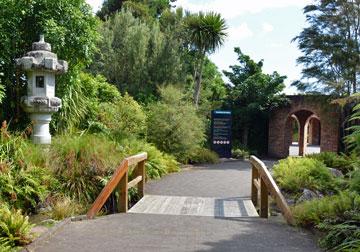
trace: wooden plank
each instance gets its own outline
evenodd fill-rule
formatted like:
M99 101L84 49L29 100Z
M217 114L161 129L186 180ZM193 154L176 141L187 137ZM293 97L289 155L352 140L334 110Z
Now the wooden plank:
M266 185L267 188L271 195L275 200L278 206L281 210L284 217L289 224L293 225L295 224L295 220L289 207L285 199L280 190L264 163L256 157L255 156L251 156L250 158L250 162L257 168L260 175L263 179L263 181Z
M126 172L119 182L119 194L118 205L118 209L120 213L126 213L128 210L128 171L126 171Z
M141 176L137 176L137 177L129 182L128 183L128 189L129 189L136 186L137 184L138 186L138 183L142 181L143 177Z
M252 164L252 179L251 194L251 198L254 205L255 206L257 206L258 202L258 193L259 187L256 187L256 185L254 183L255 180L258 179L258 171L256 167Z
M253 185L256 187L257 191L260 191L261 187L260 183L260 179L254 179L253 181Z
M267 186L265 183L263 178L261 178L260 191L260 217L264 218L268 218L269 214L268 213L268 196L269 192L268 191Z
M137 186L139 195L141 199L143 197L145 193L144 193L146 178L145 161L146 160L143 160L138 163L137 167L134 172L135 172L135 176L141 176L142 178L141 182L140 180Z
M147 153L145 152L141 153L140 153L136 155L126 158L126 159L128 162L128 166L135 165L142 161L145 161L147 158Z
M125 159L116 170L111 178L107 184L103 189L87 213L87 217L90 219L94 218L94 217L99 211L105 203L108 198L110 195L112 193L119 183L121 179L127 171L128 169L128 161Z

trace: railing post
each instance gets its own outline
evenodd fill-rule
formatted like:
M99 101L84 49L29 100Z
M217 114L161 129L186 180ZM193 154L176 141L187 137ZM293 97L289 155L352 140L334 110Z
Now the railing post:
M258 190L254 183L254 180L258 178L258 171L256 167L252 164L252 173L251 190L251 198L253 203L255 207L258 205Z
M260 217L264 218L268 218L268 195L269 193L266 185L261 175L260 182L260 195Z
M122 213L126 213L128 210L128 171L126 171L126 172L120 181L118 186L119 190L118 209L119 212Z
M135 171L135 176L142 176L142 180L139 182L137 186L139 195L141 199L144 195L144 190L146 177L145 168L145 160L144 160L140 162L139 162Z

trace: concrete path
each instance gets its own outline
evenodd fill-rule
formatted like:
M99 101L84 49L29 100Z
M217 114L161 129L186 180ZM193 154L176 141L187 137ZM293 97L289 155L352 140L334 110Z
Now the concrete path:
M288 226L281 220L241 217L197 216L178 214L155 214L130 213L105 216L89 221L72 222L61 229L49 240L42 243L35 251L150 251L259 251L280 252L305 251L303 252L319 251L312 236ZM224 200L232 198L248 199L250 194L250 165L246 162L236 161L238 162L229 162L186 170L176 174L171 174L158 181L152 181L146 185L146 193L153 197L164 198L215 198Z

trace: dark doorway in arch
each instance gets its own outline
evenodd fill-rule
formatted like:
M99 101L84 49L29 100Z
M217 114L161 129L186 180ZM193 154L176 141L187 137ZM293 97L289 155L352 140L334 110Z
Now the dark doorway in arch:
M287 120L286 127L286 138L285 140L288 147L289 156L303 156L307 154L320 153L321 130L321 126L320 119L316 114L310 111L304 110L299 110L289 115Z

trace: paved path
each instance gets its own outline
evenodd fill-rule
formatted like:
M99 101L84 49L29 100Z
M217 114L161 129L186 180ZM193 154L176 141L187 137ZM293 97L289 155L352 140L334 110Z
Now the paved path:
M242 251L246 252L257 251L281 252L304 251L304 252L319 251L311 235L299 231L278 220L242 217L223 217L218 215L210 216L194 216L190 215L161 213L155 214L132 213L107 216L88 221L73 222L65 226L60 230L48 241L35 251L155 251ZM250 168L248 162L229 162L186 170L176 174L169 175L161 180L148 183L145 191L150 197L167 198L188 198L215 199L227 200L234 198L247 200L250 193Z

